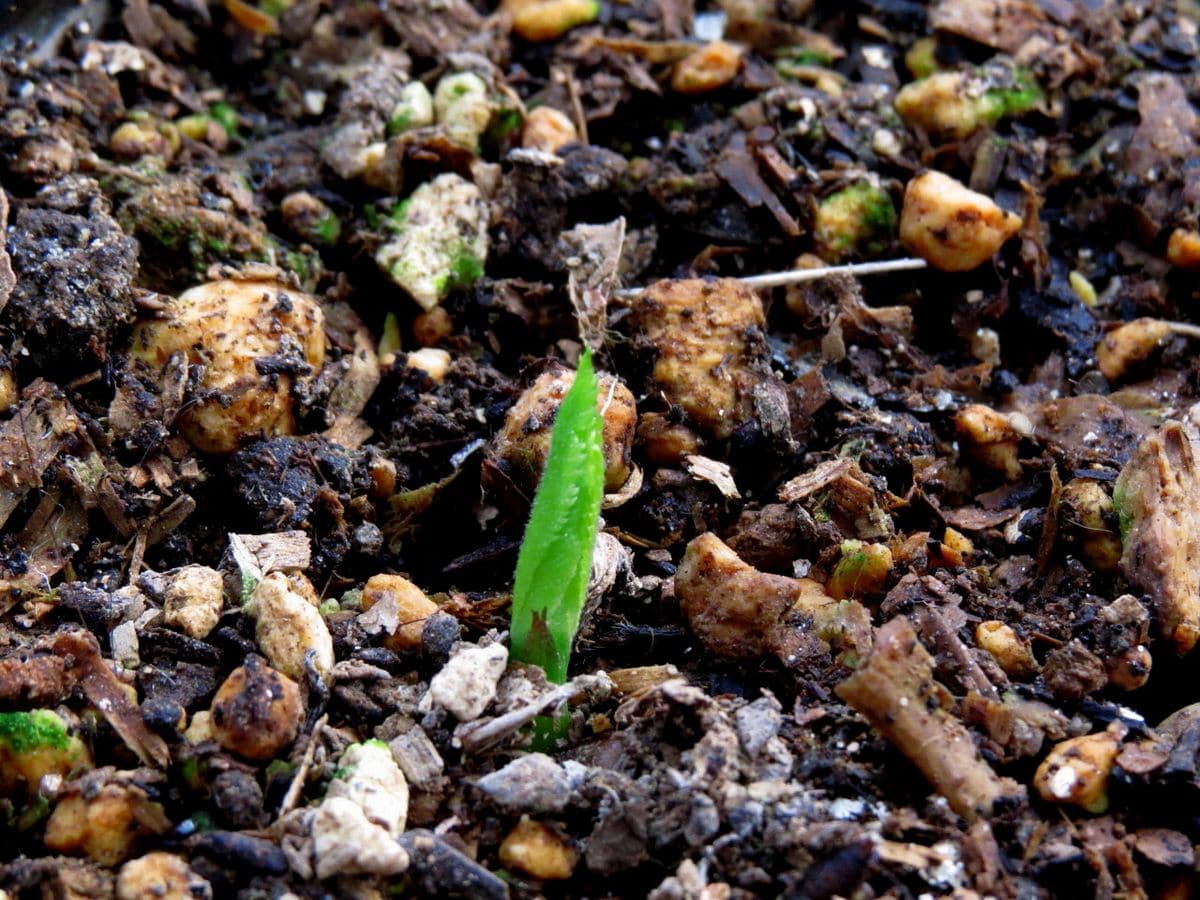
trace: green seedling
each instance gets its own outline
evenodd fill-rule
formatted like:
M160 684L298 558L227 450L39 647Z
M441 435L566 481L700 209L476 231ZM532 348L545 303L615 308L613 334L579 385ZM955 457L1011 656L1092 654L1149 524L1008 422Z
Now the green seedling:
M390 354L399 353L402 349L402 337L398 316L390 312L386 314L383 327L378 346L378 354L381 359Z
M335 244L338 240L341 234L341 220L331 212L326 214L318 221L315 229L317 238L322 244L331 245Z
M435 287L439 294L449 289L457 289L469 287L485 274L483 262L464 246L458 246L452 252L448 271L435 280Z
M70 733L66 722L52 710L42 709L29 712L0 712L0 798L12 797L23 790L29 799L33 798L43 777L52 774L64 776L91 765L90 755L80 739Z
M597 409L598 387L590 350L585 350L573 383L558 410L544 471L535 495L531 515L519 553L512 602L511 647L515 660L542 667L549 681L562 684L566 680L571 648L584 605L603 493L604 477L601 417Z

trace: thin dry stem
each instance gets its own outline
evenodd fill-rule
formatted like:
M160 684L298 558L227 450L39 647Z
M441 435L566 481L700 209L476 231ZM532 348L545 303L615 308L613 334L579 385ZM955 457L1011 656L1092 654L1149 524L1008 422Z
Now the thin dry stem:
M765 289L812 281L835 275L865 276L899 271L923 269L927 266L925 260L917 258L901 258L897 259L842 265L790 270L743 277L736 280L753 289ZM636 296L646 291L647 287L632 287L616 291L617 295L623 297ZM1195 333L1200 337L1200 328Z
M479 752L494 746L508 736L529 724L538 716L546 713L580 694L611 691L612 683L603 671L588 675L581 675L543 695L534 702L489 720L468 723L457 728L454 737L466 753Z
M1174 333L1184 336L1195 338L1200 338L1200 326L1189 323L1170 321L1165 323Z

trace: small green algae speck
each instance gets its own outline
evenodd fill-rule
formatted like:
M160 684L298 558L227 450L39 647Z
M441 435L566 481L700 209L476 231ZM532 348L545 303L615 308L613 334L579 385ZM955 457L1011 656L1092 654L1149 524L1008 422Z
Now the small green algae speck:
M65 725L58 715L48 710L36 710L31 712L8 712L0 713L0 741L16 753L23 753L45 747L62 750L69 746L69 736Z

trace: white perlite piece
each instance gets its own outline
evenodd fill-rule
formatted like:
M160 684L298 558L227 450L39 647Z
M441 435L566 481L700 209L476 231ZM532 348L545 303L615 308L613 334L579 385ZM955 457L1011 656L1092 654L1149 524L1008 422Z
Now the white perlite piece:
M421 81L412 81L401 90L399 99L390 116L388 126L390 131L399 132L431 125L434 120L433 100L428 90Z
M1064 766L1056 771L1050 780L1050 790L1054 797L1064 800L1070 798L1078 778L1074 770L1068 766Z
M256 619L255 637L260 649L275 669L302 683L306 683L305 657L311 651L313 655L313 668L323 677L329 676L335 662L332 638L323 618L315 606L304 597L292 590L286 576L281 573L272 573L264 578L254 591L247 612Z
M393 875L406 870L409 861L407 854L387 831L369 821L361 808L350 799L343 797L328 797L313 815L311 829L316 875L321 880L338 875L360 874Z
M359 806L368 820L384 829L394 838L403 832L406 821L409 796L407 782L387 745L381 742L370 741L348 747L340 759L340 766L351 771L343 778L335 779L328 788L326 798L344 797Z
M421 700L420 709L425 712L436 706L449 711L461 722L473 721L480 716L496 696L498 682L506 667L508 656L508 649L497 642L482 648L468 643L459 643L455 647L449 660L431 681L428 692Z
M325 798L313 816L311 826L316 875L320 880L336 875L361 874L392 875L407 869L408 856L395 840L403 831L406 823L409 797L407 782L386 744L377 740L349 746L339 759L339 766L349 772L330 784Z
M493 104L489 97L487 85L479 76L469 72L446 75L437 84L433 98L433 107L438 123L451 141L467 149L474 151L478 149L479 138L486 129L493 113Z
M197 565L189 565L166 575L168 579L165 595L163 614L165 623L195 639L203 639L217 626L223 607L223 579L221 573L213 568Z
M375 257L377 264L427 312L435 308L452 288L469 286L481 275L488 251L487 229L489 217L489 206L476 185L453 173L446 173L417 188L406 201L402 221L396 222L397 233L377 249Z

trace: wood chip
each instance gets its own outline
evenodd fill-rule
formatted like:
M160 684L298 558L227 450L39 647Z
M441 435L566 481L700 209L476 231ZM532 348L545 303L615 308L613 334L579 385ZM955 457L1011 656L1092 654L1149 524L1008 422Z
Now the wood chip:
M944 509L940 510L943 520L949 525L963 531L982 531L1005 523L1017 517L1022 511L1019 507L990 511L974 507L961 507L953 509Z
M333 424L322 436L349 449L356 449L369 439L373 431L360 417L381 379L380 366L375 346L368 329L359 326L353 333L353 347L346 372L331 392L327 407L328 411L333 414Z
M727 149L717 161L713 169L739 196L750 208L765 206L788 236L795 237L803 233L800 225L784 207L779 198L761 176L755 161L745 150Z
M700 455L690 454L684 457L685 467L690 474L698 480L707 482L715 486L722 495L728 499L738 499L741 495L736 485L729 465Z
M230 535L231 543L236 537L253 559L263 575L276 571L306 569L311 563L311 543L305 531L296 530L276 533Z

